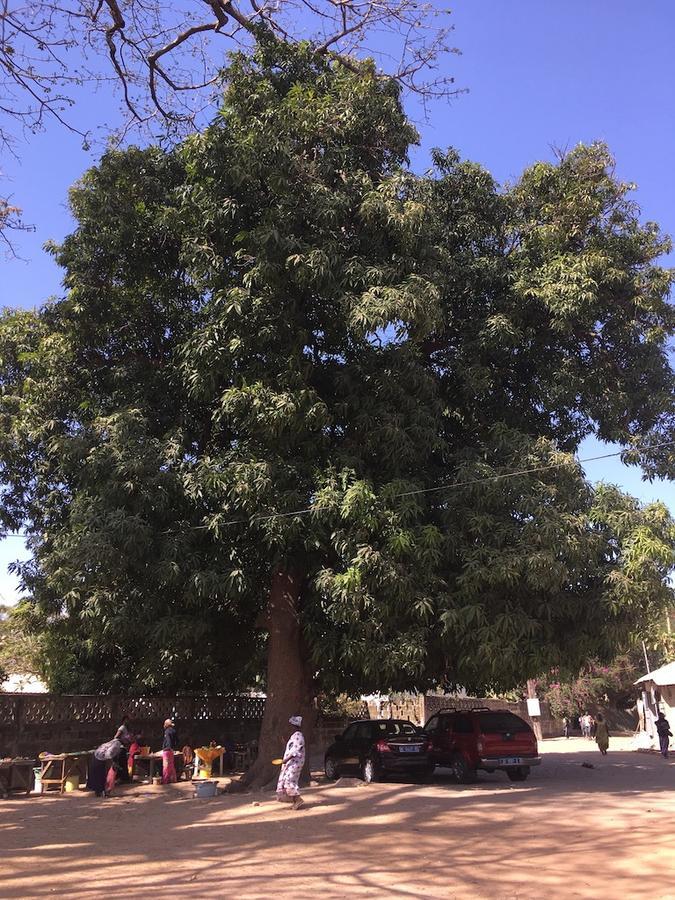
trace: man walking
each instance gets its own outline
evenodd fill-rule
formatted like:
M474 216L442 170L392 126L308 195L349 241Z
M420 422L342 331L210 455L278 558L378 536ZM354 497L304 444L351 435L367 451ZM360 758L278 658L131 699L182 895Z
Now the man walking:
M663 712L659 712L656 724L656 729L658 734L660 746L660 751L663 757L667 759L669 755L669 739L672 735L669 723Z

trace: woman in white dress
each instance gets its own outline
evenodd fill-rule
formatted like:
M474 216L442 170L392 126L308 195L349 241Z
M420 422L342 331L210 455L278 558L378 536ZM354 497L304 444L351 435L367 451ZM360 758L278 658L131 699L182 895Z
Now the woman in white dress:
M292 716L289 720L289 724L295 728L287 743L277 785L277 797L278 801L292 802L293 809L300 809L304 804L299 791L299 781L305 760L305 740L301 730L302 716Z

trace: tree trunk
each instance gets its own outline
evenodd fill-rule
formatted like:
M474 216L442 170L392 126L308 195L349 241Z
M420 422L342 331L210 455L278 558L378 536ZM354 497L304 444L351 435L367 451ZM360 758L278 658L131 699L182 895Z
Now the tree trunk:
M259 741L259 750L257 760L241 780L244 787L262 788L275 781L280 769L272 764L273 759L283 756L285 746L292 729L287 722L292 715L303 716L302 730L307 744L307 761L304 775L308 775L310 750L316 722L316 711L313 680L303 641L299 610L299 605L302 577L282 568L273 573L267 610L266 625L269 631L267 667L267 696Z

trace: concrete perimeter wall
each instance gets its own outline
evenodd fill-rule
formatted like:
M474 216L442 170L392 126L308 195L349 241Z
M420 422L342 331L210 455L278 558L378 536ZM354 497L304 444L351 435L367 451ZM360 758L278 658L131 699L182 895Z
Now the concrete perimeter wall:
M200 746L212 740L222 742L226 737L238 744L258 739L265 703L265 698L242 696L138 697L88 695L13 694L0 693L0 756L18 756L35 757L42 751L56 753L89 750L112 738L125 713L130 716L130 731L143 733L144 741L155 750L161 748L164 720L169 717L175 721L180 745ZM349 720L341 718L319 718L313 750L320 753L346 726Z
M57 753L92 749L113 737L124 713L130 716L130 730L143 733L145 742L155 750L161 747L164 719L171 718L175 721L180 742L198 746L213 740L221 743L226 737L238 744L258 739L265 703L265 698L228 695L165 697L136 697L89 695L0 694L0 756L34 756L43 751ZM459 698L450 696L400 694L378 704L363 704L362 718L401 717L422 725L442 707L468 708L479 705L495 709L509 709L530 723L526 701L512 702L497 699ZM351 719L319 717L312 753L322 753L337 733L341 733ZM547 704L542 702L540 723L544 737L559 737L562 732L562 723L552 717ZM610 721L610 727L623 729L619 723Z
M57 696L46 694L0 694L0 755L33 756L42 751L57 753L92 749L113 737L124 713L130 716L130 731L143 733L145 742L154 749L161 749L164 719L171 718L175 721L180 743L204 744L213 739L220 741L227 737L236 742L252 741L258 737L265 701L261 698L228 696L192 697L128 697L89 695L73 696Z

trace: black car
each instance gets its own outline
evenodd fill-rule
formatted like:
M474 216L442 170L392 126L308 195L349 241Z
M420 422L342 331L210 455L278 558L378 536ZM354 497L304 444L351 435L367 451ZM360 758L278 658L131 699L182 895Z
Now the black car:
M335 780L341 773L358 774L368 783L379 780L391 774L430 776L435 769L429 755L430 741L414 724L407 720L387 719L355 722L349 725L342 735L338 735L325 753L325 773L328 779Z

